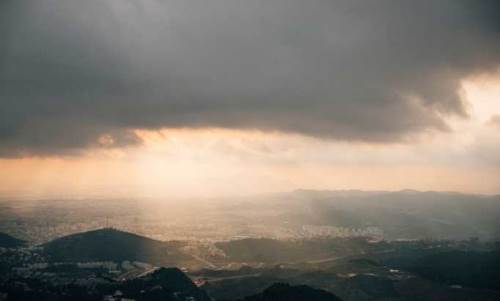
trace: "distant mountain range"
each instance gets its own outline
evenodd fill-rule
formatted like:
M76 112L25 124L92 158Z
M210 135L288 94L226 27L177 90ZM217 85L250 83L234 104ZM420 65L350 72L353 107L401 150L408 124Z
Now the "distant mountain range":
M456 193L452 192L422 192L411 190L405 190L393 192L381 191L330 191L298 190L293 192L278 195L270 199L264 199L259 202L248 202L244 204L246 211L251 212L255 210L268 211L275 211L274 221L282 220L294 225L313 225L352 228L362 229L369 227L375 227L383 231L383 235L387 239L409 238L414 239L467 239L471 237L475 237L486 240L500 240L500 195L488 196Z
M9 235L4 233L0 233L0 248L15 248L19 247L24 246L26 242L22 240L15 238Z
M127 260L132 261L138 261L152 264L158 266L197 266L201 263L192 256L181 251L178 245L168 242L159 241L131 233L109 228L79 233L59 238L42 245L44 255L51 261L62 262L114 261L118 262Z

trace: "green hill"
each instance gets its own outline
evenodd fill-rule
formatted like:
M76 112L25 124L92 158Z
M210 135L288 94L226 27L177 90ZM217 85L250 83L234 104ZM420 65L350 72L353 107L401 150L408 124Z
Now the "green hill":
M114 229L109 228L75 234L56 239L43 245L44 254L52 261L61 262L111 261L118 262L127 260L144 262L159 266L186 266L201 265L198 261L191 256L181 251L177 246L172 243L159 241L134 234Z
M25 245L25 241L21 240L20 240L9 235L4 233L0 233L0 248L14 248L21 247Z

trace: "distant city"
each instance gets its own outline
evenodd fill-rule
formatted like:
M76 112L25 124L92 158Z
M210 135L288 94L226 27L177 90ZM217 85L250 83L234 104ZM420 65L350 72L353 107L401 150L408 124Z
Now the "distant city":
M143 201L141 206L130 200L10 202L6 200L1 204L0 268L3 273L0 279L0 300L30 300L42 297L49 300L252 300L276 293L281 296L290 292L312 296L321 295L322 300L362 301L367 300L416 300L447 300L497 300L500 296L498 259L500 248L498 236L499 222L495 217L500 213L500 201L497 196L483 196L448 193L405 191L397 192L321 191L296 191L252 198L186 203Z

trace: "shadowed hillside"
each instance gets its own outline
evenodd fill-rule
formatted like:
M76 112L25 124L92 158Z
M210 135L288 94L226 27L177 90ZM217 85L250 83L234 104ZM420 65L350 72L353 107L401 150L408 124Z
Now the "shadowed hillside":
M405 261L400 258L392 258L387 262L394 265L395 267L407 270L433 281L450 285L458 285L466 287L500 290L500 284L498 280L500 279L500 250L489 252L452 251L430 254L419 257L412 261Z
M341 239L343 238L331 239L316 239L290 240L286 241L273 239L262 238L258 239L244 239L220 242L216 243L217 247L224 251L229 259L238 261L261 262L294 262L307 260L322 259L334 256L347 255L352 255L367 247L368 244L366 239L361 238Z
M195 285L184 273L177 268L161 268L137 278L128 281L121 285L120 288L124 295L135 300L145 300L149 301L156 300L186 300L209 301L210 299L206 293Z
M53 285L56 283L46 283L42 281L36 281L32 279L19 279L15 281L0 282L0 291L6 293L7 298L1 300L18 301L37 300L64 301L87 300L126 300L149 301L184 301L188 300L205 301L209 301L209 298L203 290L198 288L183 272L176 268L160 268L139 277L125 281L117 281L109 279L102 279L99 281L86 283L85 281L76 282L69 285Z
M287 284L277 283L262 291L262 293L244 298L243 301L296 301L300 300L315 301L339 301L342 300L330 293L323 290L315 289L305 285L291 286Z
M9 235L4 233L0 233L0 248L15 248L20 247L25 245L25 242L22 240L20 240Z
M196 260L189 255L184 253L171 243L163 242L140 236L135 234L107 228L98 230L80 233L67 236L57 239L43 245L44 253L51 261L66 262L105 261L113 261L118 262L127 260L144 262L160 266L179 266L194 265L198 264Z

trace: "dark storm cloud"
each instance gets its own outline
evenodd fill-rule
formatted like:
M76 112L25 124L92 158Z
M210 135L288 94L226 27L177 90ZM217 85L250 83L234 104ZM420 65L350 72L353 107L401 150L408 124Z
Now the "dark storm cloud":
M120 146L141 142L130 130L135 128L184 127L214 126L284 131L335 139L367 141L399 141L423 130L447 130L443 116L452 115L467 116L459 94L460 80L468 75L497 68L500 58L500 8L497 1L402 1L196 0L98 0L3 0L0 7L0 156L61 153L96 146Z

